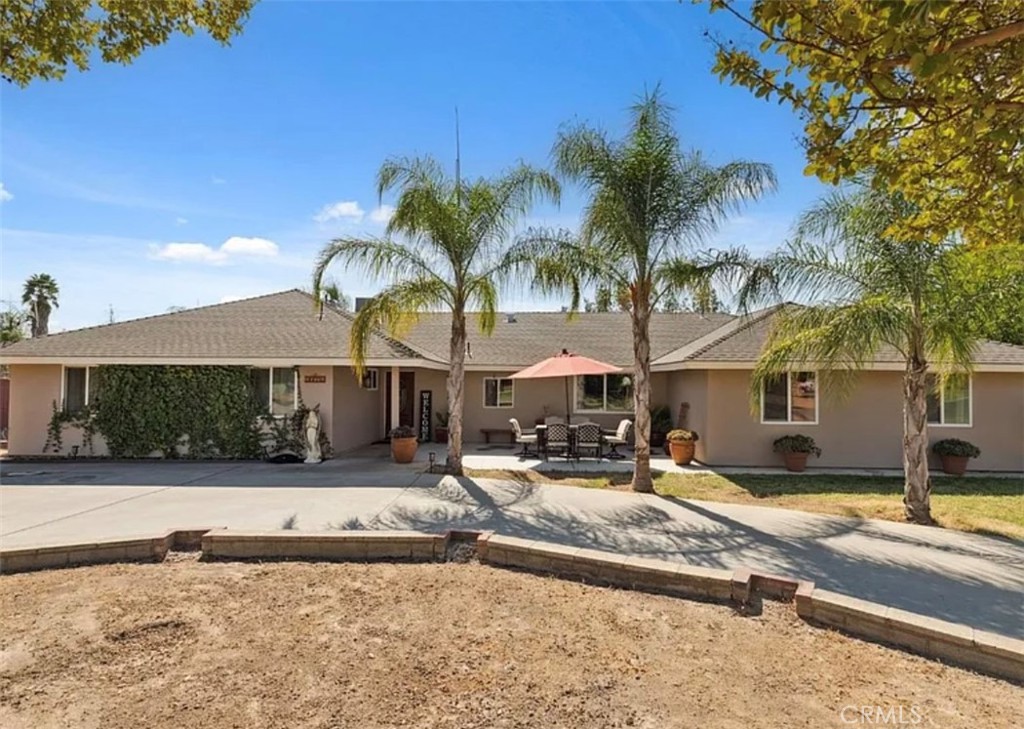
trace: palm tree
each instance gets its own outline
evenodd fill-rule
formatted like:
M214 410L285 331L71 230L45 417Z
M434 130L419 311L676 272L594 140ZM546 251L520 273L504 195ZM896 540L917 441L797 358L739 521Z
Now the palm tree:
M564 179L580 184L589 195L578 235L531 230L522 244L536 254L536 286L543 291L570 290L573 312L578 308L581 288L590 287L622 293L632 322L635 432L635 465L631 488L638 491L654 491L650 465L650 316L662 300L698 294L716 280L730 279L749 262L743 251L701 252L700 247L731 211L775 188L775 178L770 165L736 160L719 167L709 163L697 152L682 152L673 125L672 112L655 89L632 106L630 128L624 140L612 141L601 131L582 124L561 130L552 149L556 170Z
M27 311L31 327L31 336L36 337L48 335L48 323L52 309L58 307L59 287L54 278L47 273L31 275L25 282L23 292L22 301L27 307Z
M446 468L453 474L462 475L462 433L468 309L476 308L479 328L488 334L494 329L499 288L530 267L525 251L506 245L518 223L541 197L558 202L561 188L554 176L522 164L495 178L466 182L457 174L452 180L433 158L387 160L378 171L378 197L390 190L398 190L398 200L383 237L352 237L336 239L322 249L313 274L314 292L320 292L325 272L334 260L356 268L374 277L388 279L388 285L357 313L349 342L357 376L361 377L370 336L381 329L396 337L412 323L419 312L442 310L451 312L450 356L447 383L448 409L450 413Z
M756 402L765 383L803 363L816 367L840 386L871 361L882 346L896 350L903 362L903 418L904 504L907 519L920 524L932 523L930 508L931 485L927 462L927 420L928 370L931 365L943 376L970 371L972 359L972 306L956 299L955 244L897 240L887 234L894 224L910 215L913 209L899 197L870 190L867 186L855 191L839 191L828 196L801 217L793 241L766 262L773 274L771 284L779 292L808 299L812 305L786 307L778 314L752 379L752 399ZM766 292L764 280L744 293Z

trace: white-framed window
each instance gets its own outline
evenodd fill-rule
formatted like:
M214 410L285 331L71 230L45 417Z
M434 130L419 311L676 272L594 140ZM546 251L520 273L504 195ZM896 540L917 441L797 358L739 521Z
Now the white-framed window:
M360 384L362 389L373 391L379 390L379 373L378 369L365 369L363 375L362 380Z
M506 377L485 377L483 381L483 404L485 408L512 408L514 405L514 381Z
M62 410L67 413L77 413L95 400L98 381L94 367L84 367L64 366L62 374L61 393Z
M950 374L943 383L938 376L930 373L927 377L927 423L932 426L972 427L972 379L966 374Z
M274 415L287 415L295 411L298 405L298 370L294 368L255 368L251 371L254 390L259 403Z
M801 424L810 425L818 423L819 401L816 372L792 372L765 383L762 391L761 404L761 424Z
M609 374L605 375L584 375L575 377L575 411L583 413L592 412L629 413L633 411L633 377L627 374Z

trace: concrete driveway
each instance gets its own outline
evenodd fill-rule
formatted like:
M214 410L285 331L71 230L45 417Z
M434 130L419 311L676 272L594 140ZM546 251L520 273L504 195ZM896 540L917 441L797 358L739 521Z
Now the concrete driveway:
M816 515L788 510L483 479L457 479L422 473L422 466L397 467L378 458L332 460L314 467L247 463L4 463L0 468L0 545L9 548L132 535L176 527L219 527L275 530L291 519L298 530L351 529L409 529L434 532L449 528L493 529L503 534L720 568L748 567L813 580L821 587L935 617L1024 639L1024 544L927 527Z

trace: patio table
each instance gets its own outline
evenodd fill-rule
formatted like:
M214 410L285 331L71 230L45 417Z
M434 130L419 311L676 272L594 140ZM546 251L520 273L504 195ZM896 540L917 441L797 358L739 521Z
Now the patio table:
M577 434L578 424L567 424L568 432L568 448L567 453L563 454L566 459L572 459L579 460L579 455L577 451ZM548 456L546 441L548 425L539 423L536 427L538 453L543 454L546 460ZM602 448L599 452L599 460L604 458L603 451L604 437L607 433L602 429L601 436L601 442Z

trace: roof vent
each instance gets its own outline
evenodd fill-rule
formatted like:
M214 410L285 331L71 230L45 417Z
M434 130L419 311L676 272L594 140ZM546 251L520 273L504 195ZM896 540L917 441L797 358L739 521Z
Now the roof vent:
M373 297L355 297L355 312L358 313L364 308L372 301Z
M507 314L506 315L506 319L507 323L516 323L516 317L515 313L509 313Z

